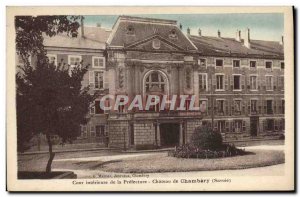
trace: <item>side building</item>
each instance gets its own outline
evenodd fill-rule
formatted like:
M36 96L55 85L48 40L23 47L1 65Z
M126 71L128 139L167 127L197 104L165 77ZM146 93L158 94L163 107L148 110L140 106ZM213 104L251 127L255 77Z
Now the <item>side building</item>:
M284 116L285 111L284 88L284 65L283 36L280 42L256 40L250 39L250 29L246 29L244 39L241 38L241 31L237 30L235 38L226 38L221 36L220 30L217 37L202 36L200 28L197 36L191 35L187 32L189 37L197 47L199 52L199 58L198 62L199 68L199 89L200 103L207 105L207 110L202 120L202 124L207 124L222 133L225 141L238 141L266 139L284 138L285 123Z

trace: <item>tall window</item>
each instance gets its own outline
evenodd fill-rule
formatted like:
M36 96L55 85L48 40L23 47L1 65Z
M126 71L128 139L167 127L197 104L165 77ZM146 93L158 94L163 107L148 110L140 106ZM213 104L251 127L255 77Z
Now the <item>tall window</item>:
M243 128L243 121L241 120L235 120L234 123L234 132L242 132Z
M223 65L223 59L216 59L216 66L218 67L222 67Z
M282 90L284 90L284 76L279 76L278 81L279 79L279 88Z
M266 76L266 90L270 91L273 90L273 77L271 76Z
M253 90L257 90L257 76L250 76L250 89Z
M217 127L218 131L218 132L223 133L225 132L225 121L223 120L221 120L217 122L218 129Z
M216 80L217 84L216 89L219 90L224 90L224 75L216 75Z
M252 100L250 101L251 103L251 113L257 113L257 100Z
M266 61L265 64L266 69L271 70L272 70L273 63L271 62L273 61Z
M233 60L233 67L235 68L239 68L240 66L240 60Z
M69 74L71 75L74 68L79 65L81 64L81 60L82 60L81 56L73 55L69 55L68 58L68 63L70 67L69 70Z
M201 100L199 101L200 111L203 113L207 113L208 111L207 112L208 108L208 100Z
M202 91L206 91L207 89L207 75L205 74L199 74L199 90Z
M273 102L274 101L270 100L265 101L267 102L267 107L266 105L267 109L267 114L273 114Z
M105 135L105 125L96 125L95 129L96 127L96 137L104 137Z
M266 122L266 130L271 131L275 130L274 129L274 119L267 119Z
M234 100L233 105L234 103L234 112L237 113L241 113L242 109L241 111L241 100Z
M95 84L95 89L103 89L104 87L104 79L103 81L104 76L103 71L94 71L94 75L95 79L94 78Z
M166 83L162 74L157 71L153 71L152 73L148 75L145 81L145 84L146 92L165 92L166 84Z
M57 66L57 56L54 54L47 54L47 55L49 62L49 63L53 64L52 63L56 66Z
M234 78L234 85L233 89L236 90L240 90L241 88L240 80L241 76L239 75L235 75Z
M217 100L217 112L220 113L224 113L225 110L223 109L225 108L224 103L226 101L222 100Z
M105 58L103 57L93 57L92 59L93 63L93 65L92 63L93 68L105 68Z
M252 61L254 60L250 61L250 68L256 68L256 61Z
M280 64L281 70L284 70L285 65L284 62L281 62Z

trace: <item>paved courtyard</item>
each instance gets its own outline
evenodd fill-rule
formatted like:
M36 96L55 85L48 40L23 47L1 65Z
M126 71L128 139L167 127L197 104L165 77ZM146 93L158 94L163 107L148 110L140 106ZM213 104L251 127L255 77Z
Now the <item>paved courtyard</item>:
M243 176L247 175L256 176L279 176L284 175L284 164L280 164L271 166L263 167L253 168L238 170L225 170L209 171L177 172L155 173L151 173L147 174L152 178L159 177L183 177L189 176L187 177L221 176L228 176L226 175L235 176ZM61 158L53 160L61 162L66 161L88 162L95 161L99 161L106 162L119 160L132 157L138 157L147 155L164 154L166 153L136 153L132 154L108 155L88 157L68 158ZM73 171L77 174L78 178L95 178L118 175L119 176L126 175L125 173L121 173L105 172L100 170L96 170L68 169ZM266 145L261 146L242 147L246 150L252 150L256 149L265 150L285 150L283 145L270 146ZM53 170L68 170L66 169L54 168Z

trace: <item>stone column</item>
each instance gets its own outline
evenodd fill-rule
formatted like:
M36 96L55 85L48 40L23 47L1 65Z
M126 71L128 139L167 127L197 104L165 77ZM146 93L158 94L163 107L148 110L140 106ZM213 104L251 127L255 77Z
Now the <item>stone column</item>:
M179 131L179 145L183 145L183 122L180 122L180 124L179 128L180 126Z
M156 129L157 135L157 146L161 146L160 133L160 123L155 124L157 125L157 131Z

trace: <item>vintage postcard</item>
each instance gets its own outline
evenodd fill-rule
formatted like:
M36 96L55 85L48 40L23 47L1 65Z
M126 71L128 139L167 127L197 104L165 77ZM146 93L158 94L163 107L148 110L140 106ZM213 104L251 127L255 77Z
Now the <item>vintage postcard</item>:
M13 191L174 191L294 191L294 161L295 132L294 127L294 46L293 7L7 7L7 191Z

